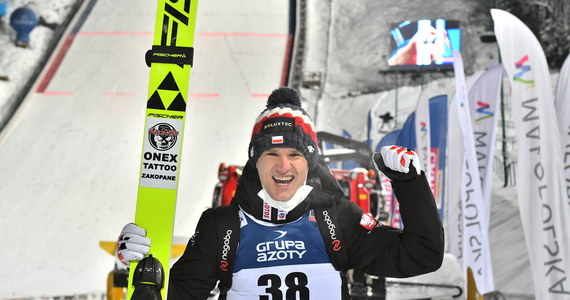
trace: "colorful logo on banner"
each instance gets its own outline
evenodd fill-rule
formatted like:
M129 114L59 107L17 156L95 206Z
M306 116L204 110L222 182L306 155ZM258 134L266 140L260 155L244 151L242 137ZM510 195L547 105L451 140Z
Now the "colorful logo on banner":
M524 55L520 60L515 63L515 67L520 71L518 73L514 74L513 79L514 81L521 82L521 83L529 85L527 88L531 88L535 87L534 80L526 80L522 78L524 74L530 71L531 71L531 67L529 65L525 65L528 61L528 55Z
M424 138L427 133L427 123L425 122L420 122L422 135L422 138Z
M483 115L475 119L475 122L479 122L485 119L491 118L494 116L494 112L488 111L488 110L490 107L491 106L487 103L482 101L478 101L476 102L477 108L476 110L477 114L481 115Z

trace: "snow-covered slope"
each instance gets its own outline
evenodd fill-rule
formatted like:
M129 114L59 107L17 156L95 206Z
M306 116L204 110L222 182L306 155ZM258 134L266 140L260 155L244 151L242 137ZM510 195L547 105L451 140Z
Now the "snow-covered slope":
M0 226L3 249L0 258L0 299L48 295L65 295L105 290L107 272L112 270L114 259L98 247L101 240L115 240L123 225L133 220L136 196L148 77L148 69L144 62L144 53L151 47L154 25L155 3L151 1L125 1L100 0L84 2L96 4L90 14L85 16L84 23L44 91L40 93L35 86L7 128L2 132L0 141ZM265 104L266 96L280 83L287 39L288 1L260 2L249 0L232 3L221 1L204 1L200 3L195 46L197 50L190 86L190 101L181 172L175 235L188 237L192 234L199 215L210 203L220 161L245 163L251 125ZM42 73L41 81L49 76Z
M113 259L98 246L99 240L114 240L123 224L133 220L148 70L143 61L144 53L151 45L154 20L154 1L98 0L44 93L31 92L10 125L0 135L0 237L4 246L0 256L0 299L96 292L104 292L106 276L113 266ZM287 1L241 1L234 3L218 0L200 2L197 30L195 65L191 77L189 115L185 139L175 234L184 237L190 236L201 211L208 206L220 162L245 163L250 126L264 104L265 96L280 83L287 29ZM387 3L370 0L357 2L343 1L309 1L308 40L304 71L326 73L321 91L301 89L306 107L317 121L317 129L338 133L346 129L357 140L364 140L367 114L372 107L378 115L389 111L396 116L400 126L414 107L421 89L416 86L400 86L396 89L380 93L368 93L380 79L378 73L385 65L388 24L406 19L441 17L442 11L446 7L445 17L460 19L476 26L464 31L466 36L478 35L489 23L479 3L447 0L424 2L411 0ZM514 189L503 188L498 178L493 196L490 236L496 287L514 299L532 298L533 290ZM9 71L11 82L0 81L0 96L12 95L25 84L26 76L36 65L52 32L40 26L32 33L32 49L15 48L10 40L10 28L0 32L0 75ZM493 46L476 44L476 37L467 40L463 47L474 56L464 59L474 73L481 71L495 58ZM68 6L76 0L47 0L36 3L36 8L50 21L60 21ZM431 82L423 87L452 96L454 90L452 77ZM10 0L12 8L25 4L26 0ZM346 97L348 92L363 91L363 95ZM18 67L22 75L13 75ZM0 115L4 100L0 97ZM84 7L92 1L84 0Z

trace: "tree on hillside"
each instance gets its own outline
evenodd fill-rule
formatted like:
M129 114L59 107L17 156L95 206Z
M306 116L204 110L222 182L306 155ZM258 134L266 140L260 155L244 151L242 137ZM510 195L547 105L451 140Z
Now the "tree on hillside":
M541 44L545 53L550 68L555 69L560 69L564 61L570 52L570 0L501 0L497 2L497 7L513 14L525 23L536 36Z

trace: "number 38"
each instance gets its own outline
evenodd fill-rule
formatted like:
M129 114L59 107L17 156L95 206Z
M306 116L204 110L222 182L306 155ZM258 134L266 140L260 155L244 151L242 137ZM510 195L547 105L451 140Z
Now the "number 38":
M285 299L281 290L279 289L282 285L281 278L275 274L266 274L259 277L258 282L258 286L267 286L265 291L272 296L266 295L260 295L260 300L309 300L309 290L307 286L308 282L306 274L299 272L295 272L288 274L285 278L285 285L288 287L285 294Z

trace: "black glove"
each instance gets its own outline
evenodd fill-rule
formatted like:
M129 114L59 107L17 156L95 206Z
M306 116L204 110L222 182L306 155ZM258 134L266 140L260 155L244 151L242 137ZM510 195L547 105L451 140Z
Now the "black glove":
M379 152L374 153L373 160L378 170L383 173L392 181L407 181L416 178L421 172L420 162L417 153L406 148L397 146L383 146Z

